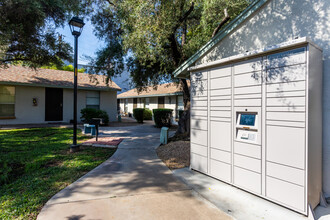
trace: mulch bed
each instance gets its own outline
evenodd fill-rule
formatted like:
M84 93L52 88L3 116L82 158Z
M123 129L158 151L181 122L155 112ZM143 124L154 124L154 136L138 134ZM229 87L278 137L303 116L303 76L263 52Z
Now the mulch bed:
M178 169L182 168L187 167L190 165L190 142L188 141L174 141L164 145L162 145L157 148L157 154L160 159L165 163L165 165L171 169Z
M103 137L99 137L97 142L95 138L93 138L84 142L82 145L92 146L96 146L101 147L101 146L108 147L116 147L125 139L121 138Z

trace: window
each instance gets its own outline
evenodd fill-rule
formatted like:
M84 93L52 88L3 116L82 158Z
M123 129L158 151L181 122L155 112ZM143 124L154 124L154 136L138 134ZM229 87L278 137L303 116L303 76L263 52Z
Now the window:
M100 109L100 92L98 91L87 91L86 100L86 108Z
M1 86L0 84L0 117L14 117L15 115L15 87L13 86Z

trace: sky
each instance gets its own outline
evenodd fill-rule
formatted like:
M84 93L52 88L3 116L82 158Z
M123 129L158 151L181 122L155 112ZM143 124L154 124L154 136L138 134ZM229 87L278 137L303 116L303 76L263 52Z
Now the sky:
M93 26L89 20L84 20L85 24L82 32L78 39L78 64L88 64L88 61L82 56L85 55L95 57L95 53L97 50L102 48L105 44L104 40L100 40L94 35L93 30L94 30ZM112 80L119 86L122 88L122 92L124 92L130 89L131 89L129 77L129 74L126 69L125 69L121 76L114 77ZM61 34L63 35L63 40L66 42L70 43L73 48L74 48L74 38L72 34L71 33L69 25L67 25L63 28L58 28L57 31Z
M86 55L88 56L95 57L95 52L99 49L100 49L105 45L104 41L100 40L94 35L93 31L94 29L90 21L84 20L85 24L85 25L82 32L80 37L78 39L78 64L86 64L89 62L84 59L82 55ZM73 35L72 35L68 24L62 28L58 28L57 31L61 34L63 35L63 40L71 44L72 48L74 47L74 39Z

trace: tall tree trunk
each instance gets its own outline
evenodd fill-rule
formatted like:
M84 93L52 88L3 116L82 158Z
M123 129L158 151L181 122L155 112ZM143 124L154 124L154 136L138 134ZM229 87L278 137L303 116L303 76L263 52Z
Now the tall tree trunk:
M188 134L189 136L190 128L190 89L188 85L188 83L186 79L180 79L180 83L182 87L183 93L183 99L184 107L184 111L179 119L178 128L176 132L177 136L179 134Z

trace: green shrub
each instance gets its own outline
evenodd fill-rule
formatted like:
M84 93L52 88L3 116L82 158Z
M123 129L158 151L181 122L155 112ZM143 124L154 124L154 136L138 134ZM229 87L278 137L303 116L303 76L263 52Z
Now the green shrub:
M81 110L81 115L83 115L79 118L84 122L86 123L90 123L92 122L92 118L102 118L102 121L104 125L107 125L109 122L109 117L106 111L90 108L85 108Z
M163 126L169 127L171 126L171 122L172 114L173 110L171 109L153 109L154 120L155 122L156 127L165 127Z
M144 110L143 117L144 120L152 120L152 111L149 109L145 108Z
M138 123L143 123L144 115L144 109L142 108L136 108L134 109L133 110L133 117L136 119Z

